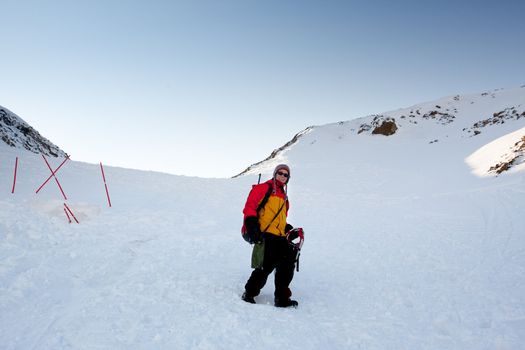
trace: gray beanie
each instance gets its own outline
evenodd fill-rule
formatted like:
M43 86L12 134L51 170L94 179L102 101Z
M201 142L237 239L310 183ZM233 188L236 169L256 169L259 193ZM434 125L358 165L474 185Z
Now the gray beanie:
M289 166L285 164L280 164L276 166L273 173L273 178L275 178L278 171L283 169L287 171L289 175L288 178L289 179L285 182L288 182L291 176L291 174Z

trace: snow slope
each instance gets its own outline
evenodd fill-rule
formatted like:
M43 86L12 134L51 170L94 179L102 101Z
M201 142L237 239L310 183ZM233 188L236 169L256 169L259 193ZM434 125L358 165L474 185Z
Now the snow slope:
M250 174L234 179L204 179L105 167L113 207L108 207L99 165L68 162L56 175L80 224L68 224L57 183L49 182L37 196L34 192L50 173L40 156L0 145L0 339L1 349L463 349L523 349L525 330L525 172L520 169L493 177L477 177L465 160L488 143L525 127L523 117L484 127L476 137L467 131L474 123L510 106L516 107L524 100L525 89L515 89L464 99L458 109L453 123L442 124L433 120L409 118L410 110L424 112L424 105L384 114L395 117L400 129L390 137L358 132L371 118L316 127ZM306 239L301 259L301 270L295 277L291 288L300 304L298 310L274 309L272 282L267 285L254 306L239 300L249 274L250 248L240 237L241 213L247 194L260 169L267 176L275 162L287 161L292 166L290 222L305 229ZM11 194L14 159L19 156L19 170L15 193ZM62 161L54 158L53 169ZM426 111L439 103L431 102Z

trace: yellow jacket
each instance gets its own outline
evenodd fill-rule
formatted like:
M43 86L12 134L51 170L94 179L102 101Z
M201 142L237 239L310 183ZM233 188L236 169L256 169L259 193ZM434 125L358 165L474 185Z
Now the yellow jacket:
M261 231L273 234L277 236L285 236L286 234L285 230L287 217L289 206L288 200L284 189L284 185L278 181L269 180L264 183L258 185L254 185L248 196L243 212L245 218L249 216L257 216L257 209L268 190L268 186L272 186L273 190L266 204L259 212L259 226Z

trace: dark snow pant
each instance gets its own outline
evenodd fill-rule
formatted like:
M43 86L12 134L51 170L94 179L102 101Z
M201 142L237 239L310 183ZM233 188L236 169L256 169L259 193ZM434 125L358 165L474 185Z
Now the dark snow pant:
M291 294L289 286L293 278L295 265L295 259L294 252L292 248L285 237L279 237L272 234L265 234L265 238L264 258L262 268L258 268L254 269L245 286L246 293L250 296L254 297L258 295L266 283L268 276L275 270L275 290L274 297L285 301L290 298Z

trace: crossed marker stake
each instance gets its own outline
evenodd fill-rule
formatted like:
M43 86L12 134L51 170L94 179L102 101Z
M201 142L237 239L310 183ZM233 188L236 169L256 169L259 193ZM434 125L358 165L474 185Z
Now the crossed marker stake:
M56 174L61 167L69 160L69 156L67 156L61 164L54 170L52 169L44 155L42 155L43 158L46 164L51 172L51 174L37 190L36 193L38 193L48 182L51 178L54 178L65 200L67 200L67 198L56 176Z

